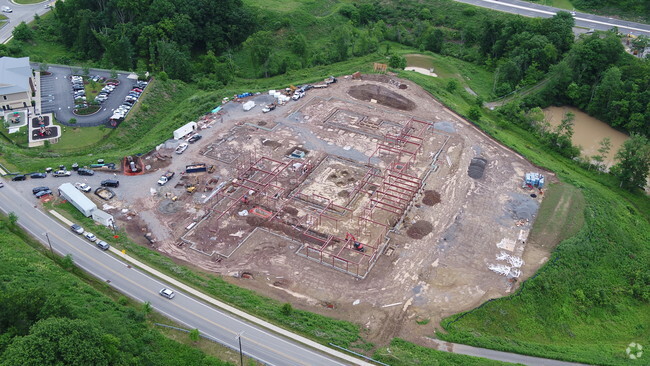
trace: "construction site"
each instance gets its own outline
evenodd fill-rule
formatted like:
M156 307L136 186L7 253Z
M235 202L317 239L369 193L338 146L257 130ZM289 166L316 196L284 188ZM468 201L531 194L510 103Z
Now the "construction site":
M264 105L272 96L263 94L225 103L218 113L206 115L198 122L204 138L172 162L173 146L162 146L136 165L165 169L185 167L176 177L171 172L159 187L148 187L149 193L111 204L122 211L114 214L135 237L169 256L228 279L235 283L301 308L360 323L369 330L371 340L379 341L430 330L417 327L416 320L433 320L477 306L488 299L509 294L519 282L534 273L547 258L523 263L526 241L544 192L521 186L525 173L539 170L513 152L500 145L442 105L417 85L386 75L365 75L342 78L326 87L309 90L304 97L268 111L242 110L242 104L254 99ZM144 242L143 231L156 238ZM545 171L548 181L554 177Z

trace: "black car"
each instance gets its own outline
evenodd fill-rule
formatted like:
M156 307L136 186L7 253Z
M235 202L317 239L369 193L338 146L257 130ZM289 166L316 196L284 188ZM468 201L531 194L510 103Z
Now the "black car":
M36 172L38 173L32 173L30 176L30 178L34 179L45 178L48 176L44 173Z
M17 175L12 178L12 181L23 181L27 179L28 178L24 175Z
M108 179L109 180L104 180L100 183L102 187L119 187L119 182L118 180Z
M194 135L188 139L188 141L189 143L193 143L200 140L202 137L201 135L197 134L195 135Z
M35 194L36 199L37 198L40 198L44 196L52 194L52 191L48 189L49 190L41 191Z
M32 189L32 191L34 195L42 191L50 190L49 189L49 187L42 186L40 187L36 187Z
M94 171L89 169L81 168L77 170L77 173L80 175L86 176L90 176L94 175Z

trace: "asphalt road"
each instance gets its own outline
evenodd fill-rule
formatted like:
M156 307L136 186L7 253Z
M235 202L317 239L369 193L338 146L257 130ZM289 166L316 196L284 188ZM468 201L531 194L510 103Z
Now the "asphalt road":
M120 106L129 92L133 87L135 81L127 78L128 74L122 73L118 73L118 78L120 83L110 95L106 101L102 103L100 111L92 115L86 116L80 116L74 115L72 111L74 106L73 93L70 75L74 73L79 73L79 67L61 66L58 65L54 66L49 66L48 71L52 74L47 76L41 76L41 112L46 113L53 112L57 121L64 123L75 117L77 121L76 126L96 126L105 124L112 115L114 110ZM92 76L97 75L109 78L111 73L105 70L90 69L88 74ZM33 64L32 67L38 71L38 64Z
M557 11L566 11L568 10L516 0L454 0L456 1L496 10L520 15L530 17L540 17L547 18L552 17ZM650 37L650 25L626 21L584 13L576 12L575 19L576 26L598 30L608 30L614 27L618 27L619 31L623 33L630 33L638 36L642 34Z
M4 25L0 30L0 43L6 43L12 35L12 30L23 21L27 23L33 20L34 14L44 15L49 9L45 8L45 5L54 1L45 1L40 3L27 5L21 5L12 3L10 0L0 0L0 8L6 6L10 7L13 11L12 13L1 13L8 18L9 22Z
M112 287L130 297L142 302L149 302L155 310L176 321L190 328L197 328L204 334L234 349L238 349L237 334L241 334L243 353L268 365L345 365L349 364L331 358L288 339L259 328L228 314L222 312L176 290L176 297L170 301L157 293L163 287L172 287L134 268L130 268L125 262L99 249L38 209L10 184L0 189L0 209L6 213L13 212L18 216L18 224L43 243L47 243L46 233L55 252L61 255L71 254L76 265L99 279L107 281Z

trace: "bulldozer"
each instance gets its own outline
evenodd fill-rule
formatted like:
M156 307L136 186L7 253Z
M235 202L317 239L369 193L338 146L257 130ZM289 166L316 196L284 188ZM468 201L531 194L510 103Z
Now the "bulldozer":
M191 193L195 193L193 192L195 191L197 187L194 185L190 185L186 186L186 191L191 194Z

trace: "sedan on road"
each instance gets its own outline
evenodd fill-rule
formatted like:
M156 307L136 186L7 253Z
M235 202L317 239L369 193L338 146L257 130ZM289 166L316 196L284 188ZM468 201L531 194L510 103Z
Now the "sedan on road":
M160 295L169 299L170 299L174 298L175 294L173 290L166 288L164 288L159 291Z
M197 134L194 135L188 139L189 144L190 143L193 143L200 140L202 137L201 135Z
M79 225L78 224L74 224L71 226L71 230L76 233L80 235L84 233L84 229Z
M38 173L32 173L30 176L30 178L35 179L41 178L45 178L48 176L44 173L36 172Z
M95 242L97 239L97 237L93 234L89 232L87 232L83 235L91 242Z

